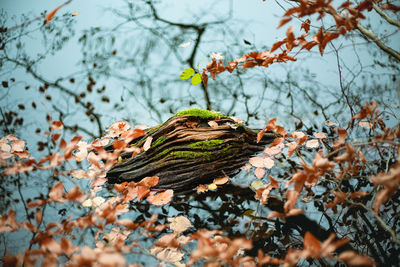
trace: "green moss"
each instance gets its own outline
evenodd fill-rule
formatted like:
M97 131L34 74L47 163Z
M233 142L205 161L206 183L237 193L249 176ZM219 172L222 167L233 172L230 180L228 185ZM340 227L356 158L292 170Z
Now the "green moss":
M173 148L170 148L166 149L163 151L157 154L155 157L156 158L162 157L164 155L170 152Z
M192 159L201 158L201 160L206 161L207 161L211 160L212 152L201 152L183 151L175 151L170 154L173 158L188 158Z
M229 117L219 113L207 110L195 108L191 108L193 109L189 109L178 112L175 116L191 116L198 117L202 119L210 119L219 117L222 118L229 118Z
M188 145L189 148L198 149L202 149L202 150L214 147L222 144L223 142L223 140L215 139L216 140L202 141L196 142Z
M151 147L154 148L160 145L165 142L166 138L165 136L163 136L159 137L155 142L153 142Z

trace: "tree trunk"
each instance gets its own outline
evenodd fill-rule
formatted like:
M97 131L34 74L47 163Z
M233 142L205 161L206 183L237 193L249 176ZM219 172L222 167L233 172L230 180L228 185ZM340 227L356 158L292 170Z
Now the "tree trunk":
M250 129L221 114L198 109L191 109L179 113L162 124L149 130L146 135L139 140L135 140L133 145L141 147L149 136L153 137L151 148L133 157L127 153L122 155L122 160L108 171L107 176L109 183L120 183L126 181L138 181L147 176L156 176L160 178L157 188L164 189L172 189L177 192L181 192L195 188L197 185L211 183L217 177L234 175L248 160L251 155L264 149L265 145L272 142L275 136L270 133L265 133L261 141L257 143L257 132Z

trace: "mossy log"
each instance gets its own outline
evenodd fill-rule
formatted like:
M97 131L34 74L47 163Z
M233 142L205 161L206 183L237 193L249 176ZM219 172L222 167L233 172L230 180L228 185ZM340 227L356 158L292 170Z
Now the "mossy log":
M271 133L265 133L261 141L257 143L257 132L248 128L228 117L218 113L199 109L188 109L180 112L162 124L148 130L145 136L132 142L132 145L141 147L149 136L153 137L151 147L146 151L140 153L134 157L127 153L123 154L118 163L108 171L107 176L109 183L120 183L126 181L138 181L147 176L159 176L158 189L172 189L177 192L181 192L195 188L198 184L206 184L212 182L214 178L224 176L231 176L237 173L251 155L264 149L266 144L271 143L275 136Z

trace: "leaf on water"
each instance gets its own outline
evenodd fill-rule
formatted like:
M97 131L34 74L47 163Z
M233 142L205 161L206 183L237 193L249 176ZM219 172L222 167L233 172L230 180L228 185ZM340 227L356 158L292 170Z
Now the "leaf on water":
M366 255L360 255L353 251L348 250L339 254L338 258L336 259L339 261L343 261L349 266L375 266L376 264L376 262Z
M54 130L59 130L63 129L63 123L61 121L57 120L55 122L54 120L51 124L51 128Z
M274 162L272 158L264 158L263 161L263 166L269 169L270 169L274 166Z
M255 167L264 167L264 162L262 158L258 157L253 157L249 159L250 164Z
M192 85L197 85L201 83L202 81L202 77L200 73L198 73L194 75L191 80Z
M319 139L325 139L328 137L323 133L319 132L315 132L313 133L314 137L315 137Z
M148 201L152 204L158 206L164 205L168 203L172 200L173 196L173 190L170 189L163 192L160 192L156 194L151 193L147 198Z
M49 193L49 199L52 201L63 203L65 202L65 201L62 196L63 194L63 186L62 182L58 182L60 183L55 184L51 189Z
M80 13L76 11L72 13L71 16L76 16Z
M172 218L168 218L168 220L170 223L169 227L174 231L174 232L179 233L183 232L192 226L191 222L185 217L183 216L177 216L179 217Z
M336 122L330 121L329 120L325 121L325 123L326 125L332 127L340 125Z
M319 145L319 143L318 139L313 139L315 140L310 140L306 142L306 147L311 148L317 148Z
M359 121L358 125L363 128L367 129L371 129L373 125L369 122L363 121Z
M12 150L11 148L11 153L16 152L22 152L24 149L25 145L25 141L21 140L16 140L11 142Z
M195 72L193 68L189 68L185 70L180 74L179 78L182 79L187 79L191 77Z
M262 179L265 175L265 170L263 168L259 167L255 169L254 173L257 178Z
M255 190L257 190L261 188L264 188L265 187L264 183L260 180L256 180L252 182L250 186Z

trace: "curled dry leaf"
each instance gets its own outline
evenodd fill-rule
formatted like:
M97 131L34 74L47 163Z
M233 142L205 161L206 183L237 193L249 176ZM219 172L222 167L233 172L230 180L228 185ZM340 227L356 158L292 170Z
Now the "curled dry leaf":
M307 139L307 135L302 132L298 131L294 131L293 133L292 131L292 137L297 141L298 145L302 145Z
M199 193L202 193L208 191L208 186L203 184L199 184L201 185L198 185L196 190L198 194Z
M51 189L49 193L49 199L52 201L63 203L65 202L65 199L63 199L63 186L62 182L58 182L58 183L54 185Z
M298 144L296 143L298 142L291 142L284 145L288 146L289 150L288 148L288 154L286 158L287 159L288 159L292 156L296 149Z
M153 138L154 137L151 136L147 137L147 138L143 146L143 150L146 151L150 149Z
M373 128L373 124L372 124L369 122L363 121L359 121L358 125L363 128L368 129L369 129Z
M51 124L51 128L54 130L62 130L63 128L63 123L61 121L57 120L55 122L54 120Z
M209 121L208 124L210 127L216 129L214 128L218 128L218 123L215 121Z
M169 218L168 219L169 223L170 222L169 226L174 232L179 233L183 232L192 226L191 222L185 217L183 216L177 216L179 217Z
M16 213L14 210L10 210L8 214L6 215L1 215L0 218L0 233L9 232L10 232L14 231L18 229L18 223L15 218Z
M21 152L15 152L12 154L16 155L21 159L26 159L30 157L30 153L27 151L23 151Z
M212 183L207 186L208 190L212 190L213 191L217 189L217 185L214 183Z
M118 121L112 124L112 125L108 127L108 132L107 137L116 137L120 135L129 130L130 127L128 123L123 121Z
M21 140L15 140L11 142L12 150L11 148L11 153L17 152L21 152L24 151L25 143L25 141Z
M222 185L228 182L229 178L228 176L226 176L224 177L215 178L213 182L213 183L217 185Z

